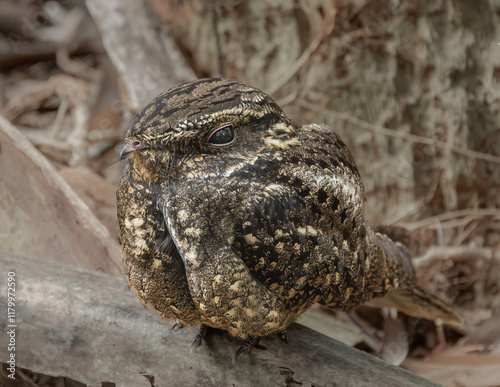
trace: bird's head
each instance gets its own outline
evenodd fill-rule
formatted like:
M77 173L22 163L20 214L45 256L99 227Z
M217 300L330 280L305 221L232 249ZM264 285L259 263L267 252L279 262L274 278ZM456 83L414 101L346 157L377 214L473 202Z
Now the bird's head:
M173 88L155 98L136 115L126 136L125 145L121 152L120 159L129 158L129 169L137 179L155 181L159 179L174 178L179 173L187 173L203 169L204 174L219 173L236 166L254 162L257 158L277 154L283 150L298 144L297 127L284 114L280 107L266 94L257 89L233 80L220 78L212 78L193 81Z

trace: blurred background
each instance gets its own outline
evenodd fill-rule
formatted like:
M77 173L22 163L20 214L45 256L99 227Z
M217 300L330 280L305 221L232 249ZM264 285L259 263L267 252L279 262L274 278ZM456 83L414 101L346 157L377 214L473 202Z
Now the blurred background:
M124 165L116 161L125 132L134 114L154 96L174 85L197 78L219 76L237 79L268 92L297 124L324 123L333 127L352 151L365 186L365 211L368 222L409 246L422 283L454 308L465 320L463 327L443 327L437 322L413 319L393 311L364 307L352 314L314 309L301 320L306 325L446 386L500 386L500 67L500 1L438 0L427 2L388 0L271 0L255 1L233 0L134 0L86 1L0 0L0 114L19 130L14 135L12 127L0 137L0 249L25 255L42 256L62 263L120 275L115 193ZM81 385L62 375L57 378L43 375L43 369L26 369L22 372L26 385L49 386ZM42 198L60 195L63 190L73 190L91 211L74 210L72 200L55 203ZM96 231L85 239L76 224L61 215L77 211ZM65 183L55 183L46 179L56 173ZM28 151L26 140L44 156Z

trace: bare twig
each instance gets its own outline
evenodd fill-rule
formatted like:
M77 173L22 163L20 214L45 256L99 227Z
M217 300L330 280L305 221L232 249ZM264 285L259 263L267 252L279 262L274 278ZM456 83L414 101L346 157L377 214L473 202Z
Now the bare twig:
M63 120L66 114L68 108L69 102L68 104L68 99L64 97L62 97L60 103L55 120L52 125L52 126L49 131L52 138L57 138L59 134L61 131Z
M61 124L67 109L68 104L71 108L73 119L73 124L70 132L67 137L67 143L70 151L69 166L81 166L86 163L87 157L88 142L87 138L90 127L89 91L86 82L68 75L59 74L53 76L47 81L40 84L24 93L9 101L2 110L7 118L12 121L19 117L23 113L40 108L46 101L55 96L59 97L60 103L60 108L56 117L56 120L46 139L40 140L49 146L51 142L58 142L56 136L60 131ZM53 147L60 148L57 143Z
M23 380L29 387L39 387L37 383L35 383L31 377L25 374L23 370L19 369L17 369L16 372Z
M441 223L452 220L456 220L462 218L466 218L465 223L469 222L473 219L483 217L494 217L495 219L500 217L500 209L494 208L487 208L485 209L464 209L452 211L444 213L414 222L408 223L400 223L400 226L404 227L411 231L426 227L427 228L435 228L435 224L436 220ZM440 227L447 228L441 224Z
M377 353L381 351L383 346L383 341L382 339L383 333L379 330L370 325L370 324L361 318L359 316L356 312L349 315L345 314L346 319L362 329L363 335L363 339L364 343L370 347L373 351Z
M417 268L424 267L437 260L449 259L455 262L462 262L470 259L477 260L479 259L487 261L494 261L500 264L500 251L496 250L493 248L480 247L462 246L431 246L424 255L414 258L414 263Z
M413 214L417 211L424 205L424 199L420 199L404 207L397 213L381 222L381 224L386 225L392 225Z
M493 155L480 152L461 147L450 145L446 142L441 141L426 137L397 131L383 127L379 125L372 124L368 122L352 116L350 113L338 112L328 109L319 108L315 105L306 101L302 100L297 103L307 109L312 110L318 113L333 117L333 118L353 123L363 129L368 130L374 133L393 137L412 142L435 146L441 149L449 149L455 153L469 157L498 164L500 164L500 157Z
M456 234L454 240L453 245L458 245L462 244L464 240L470 236L479 226L482 222L479 220L475 222L469 222L464 225L463 229L461 228L460 232Z

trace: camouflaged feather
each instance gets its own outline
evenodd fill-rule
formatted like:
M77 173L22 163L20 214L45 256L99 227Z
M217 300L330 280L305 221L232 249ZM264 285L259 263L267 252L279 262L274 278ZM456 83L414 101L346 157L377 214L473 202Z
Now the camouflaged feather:
M176 319L184 325L204 324L228 331L232 335L245 340L281 332L315 302L337 309L348 311L373 298L381 297L396 289L417 289L415 273L409 256L404 246L374 232L363 217L363 189L359 174L349 150L332 128L318 125L298 126L288 119L276 103L267 94L233 80L215 78L194 81L174 88L158 96L136 116L126 137L128 164L117 194L124 260L130 283L143 303L151 304L164 319ZM211 144L210 137L220 128L230 128L235 138L227 144Z

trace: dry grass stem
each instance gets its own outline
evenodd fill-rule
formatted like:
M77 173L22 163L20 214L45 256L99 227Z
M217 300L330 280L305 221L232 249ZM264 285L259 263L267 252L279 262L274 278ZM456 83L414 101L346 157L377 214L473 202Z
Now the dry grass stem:
M455 262L464 262L470 260L483 260L489 262L494 262L500 266L500 251L493 248L464 246L431 246L424 255L414 258L414 263L417 268L421 268L434 262L446 259L449 259Z
M318 106L303 100L299 100L298 104L307 109L312 110L320 114L328 115L335 119L346 121L351 123L363 129L368 130L374 133L397 138L407 141L428 145L432 145L438 148L446 150L469 157L498 164L500 164L500 156L488 154L449 144L449 143L421 136L394 130L383 127L383 126L372 124L366 121L352 116L350 113L338 112L325 108L318 108Z

